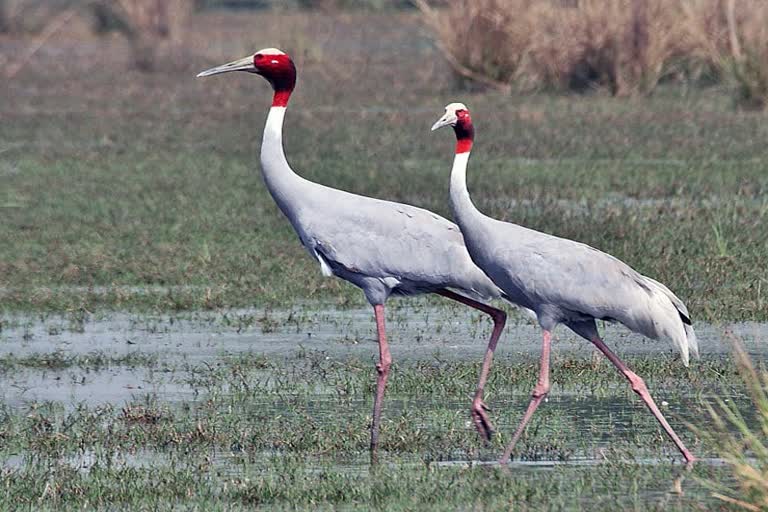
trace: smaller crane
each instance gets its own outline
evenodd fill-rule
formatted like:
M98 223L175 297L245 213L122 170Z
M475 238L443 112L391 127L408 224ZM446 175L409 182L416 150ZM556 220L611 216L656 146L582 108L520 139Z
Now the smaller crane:
M690 352L698 357L698 346L687 308L666 286L637 272L621 261L590 246L491 218L481 213L472 202L466 185L466 170L474 138L474 129L469 110L460 102L445 106L445 113L432 127L432 131L445 126L453 126L457 140L450 184L450 202L454 217L460 227L472 259L502 290L510 301L534 312L543 331L543 343L540 366L540 375L529 405L520 424L500 461L507 464L516 443L536 409L549 392L549 368L551 333L560 322L591 342L608 358L629 381L633 390L638 394L676 445L688 464L695 460L659 410L642 379L628 368L603 342L597 330L595 319L619 322L634 331L653 339L668 339L680 350L684 365L688 365Z

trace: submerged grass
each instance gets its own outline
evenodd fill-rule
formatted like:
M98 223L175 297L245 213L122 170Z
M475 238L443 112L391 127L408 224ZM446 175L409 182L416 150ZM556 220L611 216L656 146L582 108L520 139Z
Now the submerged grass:
M441 509L602 510L685 510L714 504L702 480L728 484L728 470L703 463L690 472L672 462L679 458L654 421L613 370L588 359L555 360L551 398L534 419L515 452L516 463L508 469L484 464L497 457L523 410L536 375L533 357L499 358L486 392L498 433L490 446L483 446L470 424L468 409L479 366L475 364L434 360L406 363L394 366L382 424L383 465L371 471L367 464L368 430L374 372L370 362L333 360L321 352L302 351L290 358L268 358L256 352L224 357L214 363L171 368L175 379L184 379L196 393L181 401L170 401L150 393L121 404L86 405L49 402L0 409L0 501L21 508L66 510L108 506L112 509L170 509L180 506L209 510L266 507L279 510L352 508L392 510ZM709 390L728 396L744 411L736 368L728 359L706 360L688 375L676 362L638 355L628 361L643 376L675 426L700 416L698 401ZM689 432L680 432L698 455L707 457L712 450Z
M199 467L174 466L170 468L131 468L111 469L99 466L86 474L68 467L35 467L31 469L10 471L0 477L7 502L42 510L70 510L78 506L162 510L176 509L183 503L204 510L241 510L262 507L272 510L328 510L345 509L408 510L421 509L462 510L479 508L485 510L579 510L586 506L591 510L615 510L617 506L630 510L689 510L691 506L702 506L698 492L673 493L674 481L683 479L678 468L661 469L625 464L606 464L587 469L556 469L548 471L524 472L482 467L433 468L421 466L385 467L373 473L342 470L322 465L308 466L305 461L277 458L267 461L259 467L248 465L238 467L240 474L214 476ZM43 493L36 496L41 482L45 482ZM649 498L641 489L654 489ZM579 496L575 500L564 496Z
M158 355L136 351L120 355L109 354L103 351L96 351L86 354L68 354L63 351L59 350L51 353L37 353L25 355L17 355L11 354L0 356L0 370L7 372L16 369L45 369L58 370L75 367L86 368L97 371L109 367L152 367L156 365L158 359Z
M24 451L71 450L93 443L104 443L112 449L131 450L191 445L236 447L247 453L260 453L267 450L329 454L364 453L368 445L366 424L375 383L371 362L331 360L323 353L305 353L297 359L267 358L260 355L243 355L213 364L163 363L164 374L191 391L192 401L170 402L155 394L140 395L123 406L49 403L32 403L19 409L5 406L2 426L4 448ZM660 435L651 416L638 404L625 381L608 365L585 359L569 359L553 361L551 405L545 407L530 436L521 445L520 455L531 460L550 456L563 460L570 458L576 447L612 438L611 432L620 432L613 449L627 442L626 448L639 455L643 440ZM397 454L426 454L440 461L456 452L475 455L482 448L468 423L468 408L479 370L479 364L435 361L408 362L393 367L382 434L384 450ZM627 358L631 368L644 377L658 399L674 413L689 417L696 413L689 409L707 393L716 391L741 404L735 368L727 359L707 359L686 372L676 363L646 356ZM518 356L497 361L486 388L486 401L495 408L492 417L502 426L495 445L498 450L526 400L539 371L532 356ZM90 373L107 370L103 365L83 357L81 371ZM572 417L575 410L589 411L596 419ZM616 415L613 421L600 427L606 413ZM585 432L601 433L594 440L584 436ZM623 430L628 423L638 432ZM625 404L610 413L615 404Z

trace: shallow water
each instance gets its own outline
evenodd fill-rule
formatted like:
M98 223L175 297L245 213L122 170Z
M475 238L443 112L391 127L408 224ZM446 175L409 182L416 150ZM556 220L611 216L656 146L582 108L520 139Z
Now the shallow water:
M0 331L0 356L11 354L18 356L59 351L69 354L85 354L101 350L113 355L140 351L170 359L201 360L229 353L256 352L271 356L292 355L298 347L324 351L333 356L368 357L376 352L375 326L370 308L321 310L300 306L291 310L232 310L225 314L201 313L178 316L165 315L149 316L114 313L102 318L91 318L73 327L71 318L51 316L42 320L34 316L18 315L10 318L11 326ZM426 305L402 306L388 309L387 324L388 335L394 358L428 358L438 353L441 357L463 359L483 354L491 326L486 316L465 309L437 308ZM730 335L741 340L752 355L764 358L768 353L768 324L751 322L716 325L699 323L695 326L702 354L725 354L731 351ZM619 325L605 324L602 329L605 341L622 354L671 353L673 348L666 342L651 340L630 332ZM512 316L500 341L497 353L537 353L540 349L540 329L524 318ZM555 353L589 355L594 348L562 326L555 333Z
M108 454L97 453L91 450L87 450L56 460L56 463L86 472L99 464L109 463L114 468L145 468L179 464L171 454L148 450L141 450L133 452L116 452ZM430 467L447 468L495 467L505 467L515 471L542 471L564 466L590 468L606 462L597 458L573 457L567 461L549 460L514 460L506 464L501 464L496 460L468 460L464 459L444 460L430 462ZM217 451L208 453L206 457L218 471L219 475L236 474L240 473L243 463L241 456L237 453ZM332 464L336 471L349 473L367 474L370 468L370 462L367 453L353 459ZM21 455L12 455L0 461L0 469L19 469L36 462ZM666 458L639 458L632 461L633 465L650 466L669 465L671 461ZM723 459L714 457L698 458L696 464L714 467L722 467L727 464ZM402 459L390 464L398 467L421 466L425 463L420 459ZM329 461L319 459L315 461L308 460L308 469L327 470ZM272 459L282 456L276 452L264 452L257 459Z
M176 401L195 398L195 390L186 385L171 378L172 374L150 369L115 366L96 370L90 370L77 367L58 370L21 369L17 371L8 372L0 376L0 396L4 404L13 407L48 401L59 402L70 408L80 404L95 406L110 403L118 405L127 402L131 402L147 395L161 396L166 400Z
M176 315L138 315L121 313L85 318L19 315L5 319L0 338L0 360L10 361L0 373L0 399L8 412L23 417L34 414L39 403L50 401L70 412L79 405L112 407L105 420L124 425L121 409L127 405L156 404L180 425L205 408L214 394L218 404L200 415L215 419L226 406L234 410L229 417L244 420L236 425L248 436L248 428L258 424L268 442L239 443L240 431L224 439L185 446L157 443L151 448L140 442L133 451L112 450L98 443L49 452L40 449L1 454L1 472L51 470L65 466L87 476L105 467L174 472L197 471L218 485L275 478L275 474L334 474L371 477L368 453L354 441L340 451L299 443L300 449L291 448L292 435L280 430L295 428L301 437L314 435L302 429L307 422L315 427L319 446L334 446L327 438L347 428L365 435L371 404L369 393L354 392L342 399L333 386L336 381L316 379L318 388L297 396L261 391L280 387L281 381L253 382L271 372L254 364L253 354L265 354L270 362L303 369L315 358L337 360L352 358L371 362L370 377L377 354L375 328L369 308L320 310L312 305L300 305L291 310L235 310L224 313L187 313ZM708 492L686 471L674 446L664 437L653 418L629 390L604 393L586 387L558 386L541 406L515 452L515 460L506 467L508 478L535 488L543 484L567 490L572 482L582 482L587 491L563 497L569 503L588 508L608 494L618 502L662 508L684 495L710 499ZM476 467L497 477L499 446L473 446L474 430L469 419L470 389L445 396L392 389L384 402L384 446L396 447L395 432L405 432L408 444L381 453L386 468L415 476L423 468L446 475ZM387 320L392 353L397 362L481 360L491 327L488 317L461 308L437 307L423 301L388 308ZM765 338L768 326L754 322L718 326L696 324L703 357L723 357L731 351L731 336L740 339L757 361L768 360ZM652 391L660 408L685 438L684 423L700 421L700 390L660 386ZM534 360L540 349L540 330L525 319L512 316L497 350L498 358ZM528 389L511 391L498 390L486 397L496 431L508 440L529 401ZM646 339L616 325L603 326L604 339L622 356L657 353L668 360L673 352L669 344ZM556 333L553 358L590 358L596 352L588 343L560 327ZM249 354L249 387L232 390L230 362L239 354ZM720 398L734 401L752 422L744 390L729 382L717 388ZM642 476L644 485L619 487L609 479L589 480L594 471L622 478L625 473ZM700 464L718 472L721 482L730 478L722 460L703 454ZM272 450L273 431L281 448ZM452 444L457 431L463 446ZM403 421L409 427L396 430Z
M377 352L375 328L369 308L320 310L306 305L289 310L233 310L225 314L199 313L182 316L113 314L80 322L64 317L14 316L0 335L0 357L30 358L54 355L61 358L79 356L86 364L61 369L39 368L35 364L0 373L0 387L3 401L11 406L46 400L93 405L127 401L151 393L173 401L195 396L196 390L187 385L178 366L211 365L221 358L242 353L259 353L271 357L293 358L300 350L320 351L328 359L357 358L374 362ZM398 306L389 309L387 321L392 353L396 361L435 359L481 361L491 326L487 318L466 309L439 308L417 302L415 306ZM697 324L696 328L702 355L727 354L731 351L729 337L739 338L758 361L768 357L768 324L737 323L720 326ZM525 319L512 316L497 348L497 357L514 357L519 354L537 355L540 349L540 330ZM674 353L669 343L650 340L614 325L605 325L603 331L605 340L622 356L655 353L669 355ZM553 357L590 357L595 351L590 344L561 327L556 333ZM136 354L155 358L149 368L135 365L107 364L102 368L88 369L88 356L129 357Z

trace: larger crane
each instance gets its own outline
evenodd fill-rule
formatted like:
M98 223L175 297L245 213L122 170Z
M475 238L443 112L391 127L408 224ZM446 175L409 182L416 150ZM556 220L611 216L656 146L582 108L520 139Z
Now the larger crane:
M385 332L384 304L391 295L439 294L484 312L492 318L494 325L485 355L471 410L473 421L480 434L489 440L492 429L482 397L493 354L506 320L505 312L480 301L500 297L501 291L471 260L458 227L444 218L421 208L362 196L331 188L302 178L291 169L284 154L282 139L283 124L286 108L296 83L296 68L289 56L276 48L267 48L245 58L201 72L198 77L236 71L255 73L265 78L275 91L264 129L260 160L266 186L280 209L289 220L307 251L317 262L323 275L339 277L361 288L373 308L378 334L379 356L370 443L371 461L376 462L382 402L392 359Z
M653 339L668 339L680 350L684 365L688 365L690 352L698 357L698 347L687 308L667 287L651 278L643 276L621 261L590 246L491 218L481 213L472 202L466 185L466 169L474 138L474 129L469 110L461 102L446 105L445 113L432 127L433 131L444 126L453 126L457 140L450 184L450 202L454 217L461 229L472 259L503 291L512 302L534 311L543 330L543 341L539 378L528 407L500 462L507 463L516 443L536 409L549 392L549 361L552 330L561 323L593 343L629 381L633 390L638 394L676 445L689 464L695 460L655 404L643 380L633 372L605 345L597 330L595 319L619 322L634 331Z

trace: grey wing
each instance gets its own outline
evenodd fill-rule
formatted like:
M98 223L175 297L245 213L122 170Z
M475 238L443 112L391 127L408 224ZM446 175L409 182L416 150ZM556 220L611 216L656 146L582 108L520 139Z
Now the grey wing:
M579 315L620 322L635 331L655 339L668 339L679 348L687 365L689 350L697 355L697 347L687 310L682 303L668 288L654 280L642 275L617 258L584 244L546 235L524 246L516 255L508 254L506 258L518 258L517 273L523 273L523 285L536 303L550 306L563 316L556 321L579 321Z
M511 248L505 247L492 254L492 260L498 264L498 272L504 282L508 285L505 289L517 294L522 302L537 309L540 315L553 315L552 320L556 322L564 321L569 312L576 316L590 316L596 318L607 318L616 304L616 297L635 291L627 280L627 270L634 272L617 260L618 266L610 257L583 244L539 233L535 233L522 243Z
M639 274L621 261L609 255L584 244L554 237L549 237L531 246L524 252L528 268L534 269L532 281L536 295L546 302L561 305L570 310L586 313L596 318L614 318L610 315L616 310L634 302L643 289L638 280Z
M344 209L332 215L305 221L304 226L308 236L305 245L319 254L321 261L325 259L330 266L340 266L348 272L388 281L392 288L397 287L404 293L415 293L447 287L455 288L478 297L498 297L498 289L483 272L472 263L459 228L446 219L426 210L407 205L353 195L354 201L348 197L338 202Z

